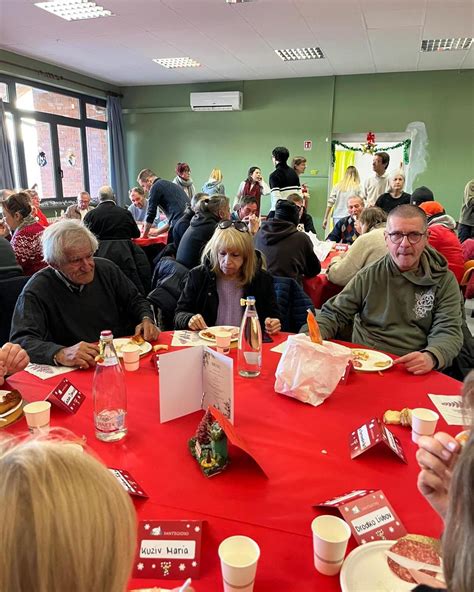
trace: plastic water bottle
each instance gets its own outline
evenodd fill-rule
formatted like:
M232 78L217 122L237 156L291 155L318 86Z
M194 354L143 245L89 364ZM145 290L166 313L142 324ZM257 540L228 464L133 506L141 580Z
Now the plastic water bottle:
M98 439L107 442L121 440L127 433L126 419L127 415L127 399L124 374L113 343L113 336L111 331L107 330L100 333L100 357L97 363L93 383L94 412L95 434Z
M255 377L260 375L262 362L262 332L255 305L255 298L250 296L246 299L241 299L241 305L246 305L246 309L242 321L239 335L238 350L238 371L241 376L246 377Z

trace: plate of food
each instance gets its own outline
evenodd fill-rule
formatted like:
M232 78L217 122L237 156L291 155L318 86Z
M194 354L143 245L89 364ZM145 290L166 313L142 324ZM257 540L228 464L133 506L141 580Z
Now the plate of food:
M385 370L389 368L393 365L393 360L388 355L378 351L358 348L352 349L352 362L355 370L370 372L376 372Z
M125 346L130 345L137 345L140 349L140 356L144 355L152 350L152 345L141 337L141 335L136 335L129 338L114 338L113 341L118 357L121 358L122 356L122 350Z
M421 564L432 563L437 571L416 570L417 577L436 578L440 584L443 577L438 573L440 570L441 560L432 543L420 541L433 541L433 539L416 535L407 535L398 541L382 540L367 543L355 548L345 559L340 574L340 583L342 592L407 592L414 589L417 582L412 578L408 569L387 557L386 552L393 552L395 557L399 556L402 563L406 559L408 563Z
M209 327L199 332L199 337L207 341L215 342L215 333L221 331L231 331L231 341L237 341L239 337L239 333L240 331L239 327L233 326L212 326L214 327Z

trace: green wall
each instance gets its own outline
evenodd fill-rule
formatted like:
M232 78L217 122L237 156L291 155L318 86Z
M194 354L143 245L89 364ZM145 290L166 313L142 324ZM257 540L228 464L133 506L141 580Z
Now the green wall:
M474 70L464 71L445 71L306 78L228 83L122 88L131 183L141 168L149 167L165 178L172 179L176 162L185 161L190 163L197 188L201 187L213 167L222 168L227 195L234 196L250 165L261 166L266 179L273 168L270 157L272 148L277 145L287 145L292 155L303 154L309 159L305 180L311 192L310 210L320 225L326 202L330 155L331 133L400 132L412 121L425 122L429 140L427 169L416 181L415 185L428 185L451 214L457 217L465 183L474 176ZM190 112L189 107L189 92L240 90L244 93L244 110L240 112ZM303 143L307 138L313 141L313 151L303 152Z

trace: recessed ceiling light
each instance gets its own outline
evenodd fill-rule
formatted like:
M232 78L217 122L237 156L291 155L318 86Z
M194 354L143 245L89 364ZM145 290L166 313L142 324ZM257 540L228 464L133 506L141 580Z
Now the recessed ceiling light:
M68 21L91 19L110 16L114 16L110 11L98 5L94 2L87 0L54 0L52 1L35 3L36 6Z
M300 60L321 59L325 57L322 51L319 47L314 47L310 48L306 48L284 49L275 50L275 53L284 61L296 61Z
M466 50L470 49L473 42L473 38L447 38L449 39L444 39L422 40L421 47L421 52L438 52L445 51Z
M172 69L173 68L179 68L200 67L201 65L200 63L188 57L180 57L176 58L157 58L152 60L166 68Z

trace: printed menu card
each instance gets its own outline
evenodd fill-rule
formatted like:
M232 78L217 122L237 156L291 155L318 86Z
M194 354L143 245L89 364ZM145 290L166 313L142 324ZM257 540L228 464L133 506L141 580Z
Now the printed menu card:
M341 513L342 517L349 525L358 545L378 540L395 540L405 535L407 531L384 494L382 490L368 490L354 490L331 499L315 504L318 508L335 508Z
M169 521L151 520L139 521L138 534L138 544L133 569L133 577L138 578L171 579L170 580L191 578L195 579L199 578L201 555L202 521L182 520Z
M160 357L160 371L159 375L160 397L160 419L161 423L172 420L211 406L217 409L233 424L234 418L234 410L233 405L234 391L233 362L232 358L219 353L208 347L193 347L169 353Z

